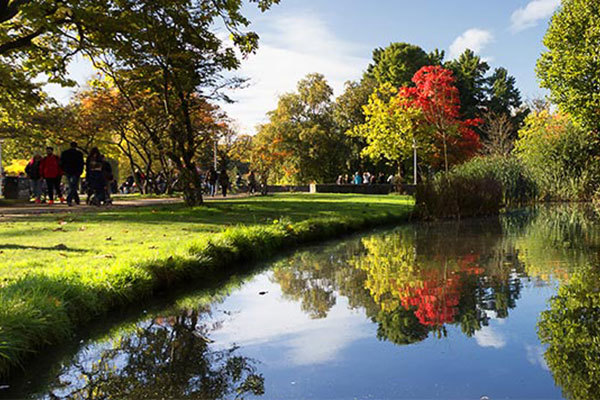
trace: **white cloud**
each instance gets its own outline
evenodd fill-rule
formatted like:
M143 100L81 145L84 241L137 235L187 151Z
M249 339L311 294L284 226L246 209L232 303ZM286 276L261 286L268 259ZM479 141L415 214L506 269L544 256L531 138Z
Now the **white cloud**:
M491 347L497 349L501 349L506 345L506 341L503 335L493 330L491 326L485 326L477 332L475 332L474 337L478 345L482 347Z
M454 40L454 41L449 48L451 58L458 58L467 48L478 54L490 43L494 40L493 34L489 31L477 28L473 28L466 31Z
M283 300L280 286L270 281L268 273L257 277L231 296L219 307L228 310L242 309L244 312L233 312L228 320L224 321L221 327L210 334L210 338L215 341L215 346L225 348L235 344L245 348L256 346L268 346L278 349L276 359L262 358L260 361L271 364L280 363L296 365L311 365L324 363L336 359L342 351L359 339L376 335L372 323L361 314L349 309L347 299L343 297L338 297L335 305L329 310L327 318L319 319L311 319L301 308L299 302ZM265 296L259 296L258 291L269 291Z
M297 82L308 74L315 72L323 74L333 88L336 95L342 93L344 81L358 79L371 59L362 57L363 54L370 54L370 50L336 37L327 25L317 16L305 14L279 18L263 19L264 28L260 30L261 39L258 52L242 62L241 69L236 74L250 79L250 87L231 93L236 103L222 106L230 116L238 121L243 133L253 133L256 125L266 121L266 113L276 107L279 95L295 90Z
M514 32L518 32L534 26L541 20L545 19L551 16L560 5L562 0L532 0L523 8L518 9L511 15L511 30Z
M544 356L544 351L543 347L539 345L525 345L526 351L526 356L528 361L533 365L539 365L543 369L549 371L549 369L546 363Z

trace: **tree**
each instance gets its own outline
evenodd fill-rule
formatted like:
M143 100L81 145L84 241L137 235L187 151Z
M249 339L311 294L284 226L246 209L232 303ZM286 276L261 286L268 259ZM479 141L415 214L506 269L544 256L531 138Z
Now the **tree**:
M461 117L467 119L471 119L480 117L482 108L484 108L487 98L487 85L489 81L485 76L489 70L489 65L478 56L471 49L467 49L457 59L449 61L445 65L446 68L452 71L455 78L455 84L459 92L461 108Z
M40 83L33 83L33 79L43 74L49 75L49 81L66 84L72 83L66 77L66 66L70 58L77 50L76 40L71 40L70 33L74 32L79 25L70 10L73 2L54 0L1 0L0 5L0 125L12 125L18 127L22 118L28 118L35 108L43 103L44 99Z
M519 137L515 144L515 153L531 171L543 197L558 200L583 200L591 198L600 180L600 158L598 136L582 127L569 116L562 113L552 113L549 109L538 112L533 112L525 120L525 124L519 132Z
M402 161L411 156L414 146L418 143L420 147L424 147L426 137L418 125L422 117L421 109L406 101L403 97L397 95L397 90L389 82L378 87L370 97L368 103L364 108L365 122L348 131L349 136L360 138L367 144L362 150L361 154L374 160L383 159L396 164L399 176L401 176Z
M443 52L437 50L433 53L427 54L423 49L418 46L406 43L397 43L391 43L387 48L378 48L373 51L373 63L369 65L365 76L374 79L380 84L389 83L398 88L402 86L407 86L412 84L411 79L418 70L427 65L439 65L444 56Z
M449 148L456 163L470 157L480 146L478 138L471 128L480 124L478 119L461 120L459 116L460 112L460 105L459 92L455 85L455 80L451 71L438 66L422 67L414 76L413 81L415 87L402 87L398 96L411 104L422 112L424 124L431 130L438 143L438 148L441 147L445 171L449 170Z
M550 309L542 313L538 326L538 334L542 343L548 345L544 357L557 385L561 387L566 398L576 400L598 398L600 394L600 371L597 365L597 361L600 356L600 334L597 321L600 317L600 300L598 286L600 275L597 267L587 266L570 278L569 283L560 287L557 296L550 301Z
M214 31L214 25L219 19L229 32L234 43L244 56L257 49L258 38L255 33L240 31L250 23L241 13L241 3L224 0L213 1L209 4L198 0L158 1L136 1L130 0L100 7L97 11L101 29L95 29L89 37L88 53L97 67L109 77L134 110L142 108L147 100L162 105L161 115L165 123L166 143L161 142L159 132L141 122L157 148L167 156L179 173L185 201L189 206L202 203L202 184L198 171L197 152L211 140L216 121L209 122L199 115L209 100L221 99L229 100L220 89L238 87L242 81L236 78L225 79L223 72L239 68L240 61L234 49L226 44ZM263 11L278 0L255 0ZM143 102L136 101L138 93L148 93Z
M71 379L60 379L51 390L50 398L60 399L160 398L177 399L207 399L242 398L246 395L261 396L264 392L264 377L256 371L255 362L236 353L238 347L219 349L213 349L207 336L214 330L204 322L202 313L197 310L187 310L168 318L158 317L146 324L135 325L110 345L99 348L97 357L91 362L82 362L76 357L63 376L76 376L82 378L77 385L64 385Z
M541 81L541 86L550 90L552 100L560 106L561 110L571 115L578 121L584 123L586 127L597 132L600 130L600 120L598 112L600 108L600 62L597 57L600 50L600 21L597 17L600 13L600 5L597 1L577 0L563 0L562 6L553 17L548 30L542 42L547 49L540 57L537 64L537 74Z
M255 151L260 152L255 157L271 161L270 176L278 181L287 183L334 182L348 156L348 147L343 133L336 126L333 119L333 104L332 100L333 90L321 74L310 74L297 83L297 93L289 93L280 97L277 108L269 113L269 122L260 127L255 139L260 146Z
M364 108L367 104L371 95L377 87L377 82L372 78L365 77L360 82L346 82L344 92L336 99L333 111L334 122L339 130L347 133L357 126L365 122ZM360 153L366 144L363 138L353 136L349 136L349 153L346 168L350 171L357 171L363 169L363 164Z
M504 68L496 68L492 74L488 76L490 66L471 50L467 49L458 59L447 62L444 67L453 72L459 92L461 108L460 113L461 118L466 119L484 118L487 114L492 113L498 116L502 114L510 118L512 126L511 135L514 140L527 112L523 109L520 92L516 86L516 79ZM482 139L486 140L486 130L474 128Z
M514 126L510 117L504 113L498 114L490 112L483 116L483 124L480 128L485 135L485 137L482 141L482 148L485 154L492 156L508 156L514 147L515 138L513 136Z
M242 13L242 3L238 1L215 0L208 3L200 0L150 1L125 0L37 1L12 0L0 2L1 23L7 21L0 34L0 57L20 61L16 64L24 70L31 64L51 73L52 79L64 83L65 63L76 51L82 51L93 60L95 66L108 76L134 109L138 109L143 105L135 102L134 94L147 93L149 100L161 103L169 144L159 148L180 171L185 200L190 205L202 203L201 184L194 158L198 150L205 142L210 133L196 130L200 126L194 121L193 114L211 99L227 99L220 89L239 86L241 79L223 77L224 71L235 70L241 64L235 47L243 57L257 50L258 36L253 32L243 32L250 22ZM232 45L226 44L216 32L215 24L221 24L230 34ZM251 0L263 11L280 0ZM159 146L158 133L145 126L153 141Z

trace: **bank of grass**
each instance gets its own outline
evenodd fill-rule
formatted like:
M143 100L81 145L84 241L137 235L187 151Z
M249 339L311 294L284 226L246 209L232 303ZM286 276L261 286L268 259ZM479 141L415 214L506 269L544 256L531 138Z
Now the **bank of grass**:
M148 208L123 209L99 213L34 216L2 223L0 232L0 375L5 375L14 367L45 346L68 340L79 326L98 316L125 305L137 302L171 286L191 281L209 280L214 271L271 256L277 251L304 243L322 240L376 226L406 220L413 210L413 199L401 196L328 195L288 194L265 197L256 197L211 203L207 206L192 208L176 205Z

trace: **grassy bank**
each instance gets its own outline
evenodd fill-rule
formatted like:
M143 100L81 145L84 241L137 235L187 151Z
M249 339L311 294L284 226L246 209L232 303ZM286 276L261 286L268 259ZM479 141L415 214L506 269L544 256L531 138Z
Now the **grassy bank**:
M409 197L391 196L330 195L279 195L265 198L259 197L212 203L208 206L190 209L177 204L148 209L124 209L104 213L37 216L3 223L0 232L0 374L6 374L28 356L45 346L68 340L77 328L92 319L124 305L139 301L173 285L192 280L208 279L215 270L254 260L263 259L282 249L313 241L322 240L379 225L405 220L412 211L413 202Z

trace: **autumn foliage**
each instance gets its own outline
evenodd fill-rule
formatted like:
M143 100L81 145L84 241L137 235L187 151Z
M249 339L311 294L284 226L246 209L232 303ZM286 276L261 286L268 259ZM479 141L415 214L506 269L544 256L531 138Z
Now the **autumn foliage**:
M439 66L426 66L417 71L413 78L414 87L401 87L398 94L399 104L409 107L416 107L422 111L421 128L429 130L433 137L433 156L434 164L443 164L447 171L449 164L459 163L472 157L481 146L478 135L474 132L472 128L482 123L481 119L474 119L460 120L460 104L459 91L455 84L455 79L452 72Z

